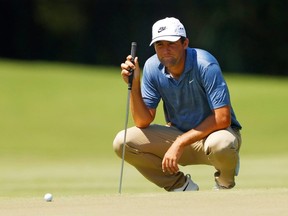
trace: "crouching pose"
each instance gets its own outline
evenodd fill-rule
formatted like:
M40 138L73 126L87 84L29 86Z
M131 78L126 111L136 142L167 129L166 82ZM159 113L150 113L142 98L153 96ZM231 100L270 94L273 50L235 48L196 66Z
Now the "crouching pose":
M132 56L128 55L125 62L121 64L121 75L127 84L130 73L129 69L134 69L133 86L130 101L131 111L135 126L127 130L125 153L125 161L134 166L145 178L168 191L199 191L198 185L192 181L191 176L180 171L178 165L184 166L189 165L204 164L214 166L215 170L214 176L217 189L229 189L235 187L235 177L239 169L239 151L241 143L240 124L237 120L231 104L228 88L216 59L206 51L188 47L189 40L186 36L185 28L177 18L166 18L156 22L152 28L152 40L150 45L154 46L156 54L149 58L144 65L142 81L140 85L140 69L137 56L133 64ZM166 122L164 125L151 124L155 118L157 106L162 99ZM116 135L113 144L116 154L121 157L124 138L124 130Z

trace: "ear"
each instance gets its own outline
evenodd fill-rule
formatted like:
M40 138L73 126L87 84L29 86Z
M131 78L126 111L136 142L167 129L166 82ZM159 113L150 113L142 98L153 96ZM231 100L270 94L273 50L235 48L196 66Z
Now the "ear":
M189 44L189 40L190 39L186 38L183 44L184 45L184 49L187 49Z

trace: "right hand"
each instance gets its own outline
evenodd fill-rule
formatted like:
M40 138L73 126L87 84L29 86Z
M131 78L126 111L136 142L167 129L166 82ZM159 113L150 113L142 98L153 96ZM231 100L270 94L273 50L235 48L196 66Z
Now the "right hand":
M128 55L125 62L121 64L121 70L122 68L121 74L124 81L128 84L129 80L128 78L130 75L131 74L129 70L132 69L134 70L133 84L136 80L136 82L140 82L140 69L138 61L138 57L135 57L134 61L134 65L132 62L132 56L130 55Z

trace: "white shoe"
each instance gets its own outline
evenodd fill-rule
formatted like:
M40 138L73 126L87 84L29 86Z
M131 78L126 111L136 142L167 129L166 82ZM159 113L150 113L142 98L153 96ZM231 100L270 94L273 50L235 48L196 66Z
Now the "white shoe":
M186 176L186 181L184 185L182 187L172 190L172 192L190 191L198 191L199 189L198 185L192 181L191 177L188 173Z

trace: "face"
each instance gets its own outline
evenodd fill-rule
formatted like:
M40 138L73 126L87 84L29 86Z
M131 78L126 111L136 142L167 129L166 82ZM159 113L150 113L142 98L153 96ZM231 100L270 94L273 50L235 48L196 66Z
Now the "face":
M188 40L187 38L183 44L179 38L179 40L175 42L163 41L159 41L154 43L154 47L157 55L160 61L164 66L168 68L171 67L177 67L181 62L185 61L184 56L185 58L185 50L188 46Z

